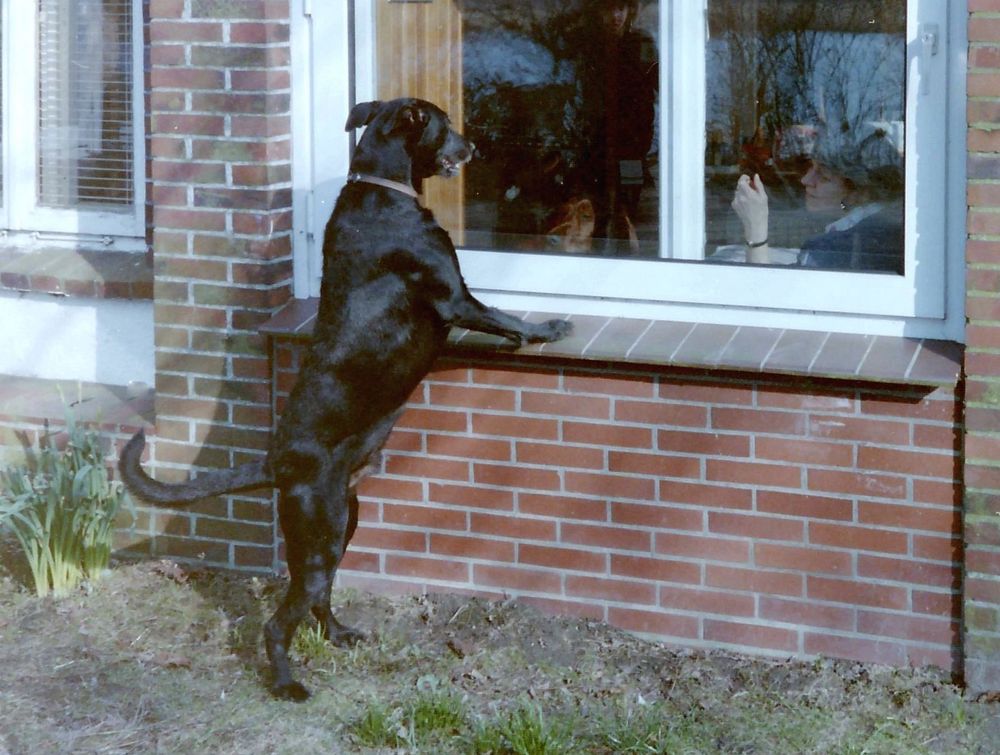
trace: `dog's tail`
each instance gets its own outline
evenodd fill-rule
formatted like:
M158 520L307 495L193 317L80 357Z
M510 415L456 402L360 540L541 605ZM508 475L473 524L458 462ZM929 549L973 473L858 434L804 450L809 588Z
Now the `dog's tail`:
M187 504L222 493L243 491L273 485L273 480L265 461L248 462L235 468L204 473L186 483L168 484L154 480L142 468L140 462L145 443L145 433L141 429L128 442L122 450L118 466L123 481L131 493L148 502L156 504Z

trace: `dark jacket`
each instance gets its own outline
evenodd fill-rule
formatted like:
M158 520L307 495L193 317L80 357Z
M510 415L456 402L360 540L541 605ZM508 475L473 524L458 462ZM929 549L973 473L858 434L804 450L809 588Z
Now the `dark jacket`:
M881 271L904 274L904 235L899 207L885 208L843 231L829 231L809 239L802 245L798 258L798 265L812 268L869 271Z

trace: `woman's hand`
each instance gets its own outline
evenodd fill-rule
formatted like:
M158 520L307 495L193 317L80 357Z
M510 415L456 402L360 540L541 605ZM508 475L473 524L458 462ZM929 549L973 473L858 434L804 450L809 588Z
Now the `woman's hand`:
M748 245L758 245L768 239L768 197L759 176L755 174L753 179L744 174L739 177L733 201L731 205L743 224L745 240Z

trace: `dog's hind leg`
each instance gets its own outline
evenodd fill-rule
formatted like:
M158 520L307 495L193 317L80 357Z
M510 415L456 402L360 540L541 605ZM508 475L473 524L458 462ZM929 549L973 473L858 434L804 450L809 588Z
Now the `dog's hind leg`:
M323 601L312 606L312 612L319 623L325 638L332 643L339 646L349 645L365 639L365 634L338 621L331 609L330 596L337 568L357 527L359 502L355 491L352 487L348 492L348 520L342 548L336 554L331 547L326 556L326 584Z
M271 690L276 697L298 701L304 700L310 695L305 687L293 679L288 658L288 650L297 627L313 607L325 603L329 612L330 581L329 552L342 553L349 517L346 496L347 491L346 480L330 481L328 475L316 474L314 483L296 482L280 488L279 516L286 543L286 556L290 577L290 584L285 598L264 628L265 643L273 676Z

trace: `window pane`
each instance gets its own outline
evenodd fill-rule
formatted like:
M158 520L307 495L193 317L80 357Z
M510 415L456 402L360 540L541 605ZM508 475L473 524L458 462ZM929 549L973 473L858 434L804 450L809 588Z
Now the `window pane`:
M471 248L537 252L656 257L660 252L659 183L657 149L659 3L654 0L445 0L431 3L377 2L377 97L420 96L444 107L476 145L479 154L449 186L438 177L426 182L425 194L438 217L460 244Z
M709 0L709 39L707 51L706 155L706 259L723 262L746 261L822 268L903 273L903 174L906 66L905 32L906 0L846 0L835 3L782 0ZM739 176L758 177L767 196L768 219L764 219L759 185ZM769 245L750 249L745 242L758 243L768 238Z
M59 208L128 206L133 202L132 0L39 0L39 160L38 167L39 205Z

